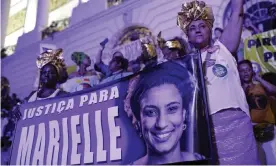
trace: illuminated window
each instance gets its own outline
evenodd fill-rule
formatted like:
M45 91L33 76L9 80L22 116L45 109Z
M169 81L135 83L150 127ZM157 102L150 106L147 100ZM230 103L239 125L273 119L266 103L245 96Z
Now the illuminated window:
M11 0L10 7L8 22L7 27L6 36L4 44L4 47L16 45L18 37L20 37L24 32L24 28L26 20L26 16L27 10L28 0Z
M50 6L49 10L50 12L66 4L66 2L67 4L69 0L50 0Z
M50 6L50 10L48 22L48 26L50 26L51 25L53 21L57 21L66 19L70 17L71 17L73 9L74 8L78 5L79 1L80 0L51 0Z
M82 3L85 3L89 1L90 0L81 0Z
M83 2L84 1L76 0L51 0L50 3L50 10L48 21L48 26L42 32L42 39L47 38L45 37L53 36L54 33L61 31L68 27L69 23L69 18L71 17L73 9L74 8L81 2Z
M24 27L25 20L26 10L27 9L24 9L20 11L9 17L8 23L7 32L6 34L8 35L18 30L23 27Z

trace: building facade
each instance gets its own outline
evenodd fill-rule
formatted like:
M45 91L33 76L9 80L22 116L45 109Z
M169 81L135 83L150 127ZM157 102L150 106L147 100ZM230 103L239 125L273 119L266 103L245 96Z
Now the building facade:
M63 49L65 60L68 66L73 65L71 58L71 54L75 51L79 51L87 53L92 59L97 53L100 47L99 43L108 37L109 41L107 47L111 49L118 46L134 40L131 36L137 35L140 37L150 34L157 35L159 31L162 31L163 37L166 39L176 36L186 37L176 24L176 19L177 13L181 8L181 4L186 1L180 0L114 0L87 0L83 1L79 0L71 0L68 10L71 10L71 13L60 17L61 19L69 17L69 24L67 28L59 32L54 33L53 36L42 39L41 31L50 25L54 18L59 16L59 12L51 13L51 0L32 0L38 3L33 6L32 10L26 10L26 12L34 11L35 19L35 23L33 27L28 29L29 31L23 32L16 42L15 52L10 56L2 60L2 76L6 76L10 81L12 93L17 93L19 97L24 98L33 90L37 72L35 61L40 52L41 44L50 44ZM214 27L224 27L231 12L229 9L229 0L204 0L208 5L212 6L216 21ZM259 1L246 1L244 7L246 10ZM7 20L2 19L3 25L7 25ZM274 0L266 0L267 2L274 3ZM60 6L68 5L68 2ZM9 12L8 9L1 12ZM5 39L1 38L2 43ZM125 35L128 33L132 35ZM4 4L7 6L10 4ZM61 1L56 2L61 3Z

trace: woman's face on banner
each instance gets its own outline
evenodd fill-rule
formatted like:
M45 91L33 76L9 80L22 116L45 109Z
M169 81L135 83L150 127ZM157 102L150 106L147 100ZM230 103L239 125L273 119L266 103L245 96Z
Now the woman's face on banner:
M182 135L183 131L183 127L185 114L185 110L183 108L182 98L177 88L172 84L164 84L159 86L149 89L145 94L140 103L141 109L140 113L142 133L148 148L155 152L160 154L169 152L177 146L181 146L179 141Z

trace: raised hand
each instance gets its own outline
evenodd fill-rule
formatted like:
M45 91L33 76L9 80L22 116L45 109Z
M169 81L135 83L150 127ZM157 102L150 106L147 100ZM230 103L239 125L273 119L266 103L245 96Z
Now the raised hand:
M106 38L99 44L103 47L101 48L105 48L105 46L108 42L109 41L108 38Z
M233 53L236 52L240 43L242 29L243 21L243 1L245 0L231 0L232 15L228 23L224 29L224 30L220 39L220 42L225 45L228 50Z
M16 107L15 105L12 111L10 111L10 118L14 119L16 121L20 120L22 116L21 112L20 111L20 105L16 105Z

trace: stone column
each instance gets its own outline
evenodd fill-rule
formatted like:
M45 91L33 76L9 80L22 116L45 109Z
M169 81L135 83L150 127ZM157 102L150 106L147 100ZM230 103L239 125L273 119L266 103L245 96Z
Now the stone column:
M24 33L27 33L33 30L34 30L36 22L36 14L33 13L37 13L37 10L38 0L28 0L28 2L26 12L24 27Z
M49 15L50 0L37 0L36 13L36 19L35 26L34 30L24 34L18 38L17 46L16 47L16 51L17 51L26 47L29 46L29 45L39 41L42 39L42 30L43 30L47 27ZM36 5L33 3L29 3L31 4L34 6ZM35 9L34 12L35 14Z
M12 0L1 0L1 48L5 47L4 46L4 43L6 35L7 28L8 24L9 13L10 9L10 1Z
M46 28L48 24L49 12L50 4L50 0L38 0L37 9L36 19L36 23L35 30L39 31L39 32Z

